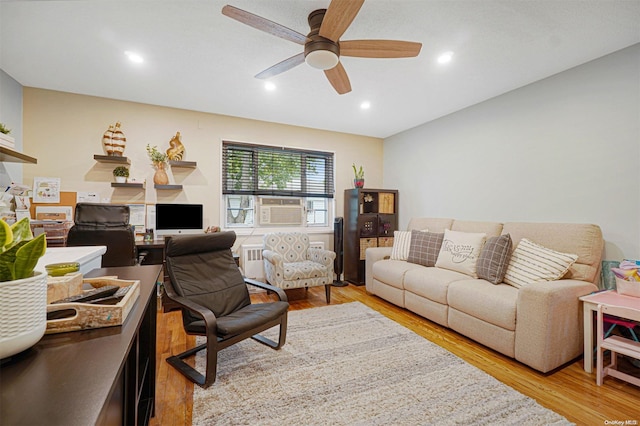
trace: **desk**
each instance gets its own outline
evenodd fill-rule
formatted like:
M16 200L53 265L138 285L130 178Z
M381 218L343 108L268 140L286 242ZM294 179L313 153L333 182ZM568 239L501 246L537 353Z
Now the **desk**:
M165 241L162 239L159 240L158 239L151 241L136 241L136 248L139 255L144 252L147 254L142 262L143 265L152 265L150 264L158 265L162 265L164 262L164 255Z
M161 271L161 265L104 268L91 271L88 276L116 275L120 278L141 280L140 295L122 326L46 335L34 346L11 359L0 367L0 425L98 425L113 424L146 425L153 414L155 397L156 345L156 283Z
M636 309L640 309L640 298L618 294L615 290L609 290L601 292L583 296L579 298L583 303L584 327L584 369L587 373L591 373L593 369L594 327L593 316L596 311L599 304L627 307Z

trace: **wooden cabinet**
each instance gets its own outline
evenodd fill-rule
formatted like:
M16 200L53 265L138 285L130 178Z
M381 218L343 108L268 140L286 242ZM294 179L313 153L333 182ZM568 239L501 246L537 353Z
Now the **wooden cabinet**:
M114 276L123 279L140 279L140 293L126 320L121 326L101 328L46 335L33 347L9 359L4 359L0 368L1 385L0 390L0 425L121 425L146 426L154 414L156 379L156 330L157 308L156 282L161 272L159 265L93 269L85 277Z
M371 247L392 246L394 232L398 226L398 190L357 188L345 190L344 211L344 268L345 280L357 285L363 285L365 281L365 255L366 249Z

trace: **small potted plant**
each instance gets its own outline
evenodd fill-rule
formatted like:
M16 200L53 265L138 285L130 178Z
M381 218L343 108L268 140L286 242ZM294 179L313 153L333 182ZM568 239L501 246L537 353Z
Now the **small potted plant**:
M30 226L29 218L24 218L10 226L4 220L0 220L0 322L9 332L0 336L0 358L6 358L22 351L37 343L42 337L46 331L47 274L42 271L34 271L38 261L44 254L46 250L46 237L44 233L34 238Z
M118 166L113 170L113 174L117 183L125 183L127 179L129 176L129 170L127 167L123 166Z
M363 188L364 186L364 171L362 166L361 165L358 169L355 164L353 162L352 166L354 173L354 184L355 188Z
M4 123L0 123L0 145L3 145L13 149L14 147L15 149L15 141L13 137L9 136L10 132L11 134L11 129L7 128L5 124Z
M167 155L163 152L159 151L156 146L151 147L148 143L146 149L149 157L156 169L154 176L154 183L158 185L166 185L169 181L168 176L165 170L165 166L167 159Z
M114 169L113 170L113 176L116 178L116 182L120 183L124 183L126 182L128 177L129 177L129 170L127 167L123 166L119 166Z

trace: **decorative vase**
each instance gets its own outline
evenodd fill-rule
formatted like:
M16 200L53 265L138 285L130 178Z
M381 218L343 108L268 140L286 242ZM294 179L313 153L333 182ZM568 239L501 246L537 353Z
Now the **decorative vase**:
M117 122L113 131L113 135L111 139L111 143L113 151L112 155L117 156L123 156L124 151L126 144L126 138L120 128L121 124L120 122Z
M124 176L115 176L115 181L118 183L126 183L126 179L128 179Z
M163 162L159 162L155 164L156 168L156 171L153 178L154 184L161 185L166 185L169 183L169 179L167 174L165 170L165 163Z
M29 348L37 343L44 336L46 329L47 281L47 274L40 271L34 271L34 275L28 278L12 281L0 282L0 358L3 359L12 356Z
M113 137L114 127L113 125L109 125L108 129L103 135L102 141L105 152L108 156L112 156L113 154L112 137Z
M364 186L364 179L354 179L354 187L357 188L363 188Z

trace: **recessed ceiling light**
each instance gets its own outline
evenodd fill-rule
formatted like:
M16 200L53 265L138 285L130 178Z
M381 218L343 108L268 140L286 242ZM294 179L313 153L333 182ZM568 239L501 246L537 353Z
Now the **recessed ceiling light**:
M276 89L276 85L272 82L269 81L265 82L264 87L267 91L273 91Z
M125 55L129 58L129 60L135 63L143 63L144 61L143 57L140 55L134 52L130 51L125 51Z
M437 59L438 63L443 64L449 63L451 61L454 54L453 52L449 51L441 54Z
M369 109L371 105L369 101L364 101L360 104L360 108L363 109Z

